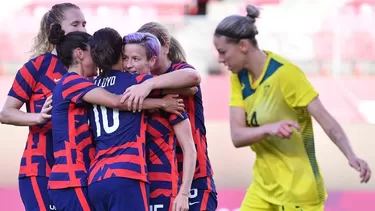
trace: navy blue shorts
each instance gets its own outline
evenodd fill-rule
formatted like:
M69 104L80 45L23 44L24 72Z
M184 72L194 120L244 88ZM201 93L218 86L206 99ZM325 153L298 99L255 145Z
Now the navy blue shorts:
M50 197L54 203L55 206L58 211L89 211L91 210L90 205L88 199L88 188L86 187L73 187L75 188L57 189L50 189L49 192Z
M92 203L94 209L98 211L104 210L107 211L149 211L149 184L138 180L129 179L125 178L109 178L90 184L89 187L89 196Z
M218 200L217 202L217 197L216 188L212 177L206 177L204 178L200 178L193 180L193 181L189 196L189 211L215 211L217 208Z
M174 197L158 196L160 197L150 198L150 211L171 211L173 206L173 202L175 198Z
M49 196L47 188L48 184L48 177L39 177L35 176L33 177L27 177L19 178L19 190L21 198L25 207L25 211L49 211L56 210L55 206L53 205L52 201Z

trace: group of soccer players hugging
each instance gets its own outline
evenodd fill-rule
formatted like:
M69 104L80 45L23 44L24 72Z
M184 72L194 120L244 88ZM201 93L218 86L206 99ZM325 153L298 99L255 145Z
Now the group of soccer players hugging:
M2 123L20 126L29 126L29 133L19 172L19 187L21 198L27 211L47 210L72 211L88 210L107 211L164 211L174 210L211 211L216 210L217 200L213 174L208 156L199 74L186 61L184 52L177 40L172 37L164 26L154 22L146 23L136 32L122 37L116 30L109 28L100 29L92 35L86 33L84 16L78 6L70 3L61 3L53 6L42 18L39 32L35 39L32 58L18 71L5 103L1 116ZM26 102L27 113L20 110Z

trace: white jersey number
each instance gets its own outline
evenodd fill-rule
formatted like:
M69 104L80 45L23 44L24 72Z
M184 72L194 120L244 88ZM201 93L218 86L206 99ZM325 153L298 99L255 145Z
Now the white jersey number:
M119 110L117 109L113 109L112 116L113 121L113 125L111 126L109 126L108 115L108 111L106 107L105 106L97 105L93 105L93 109L95 122L96 126L96 135L97 137L101 136L101 130L102 126L105 132L105 133L110 134L116 131L119 127ZM100 107L102 117L100 119L98 110ZM103 125L99 124L102 122Z

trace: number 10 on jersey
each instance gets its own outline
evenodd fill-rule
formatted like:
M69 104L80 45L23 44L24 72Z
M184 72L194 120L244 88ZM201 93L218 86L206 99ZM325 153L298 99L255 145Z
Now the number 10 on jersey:
M119 127L119 111L118 109L114 109L106 108L105 106L97 105L92 105L93 107L94 116L96 128L96 137L102 136L101 135L101 128L103 128L105 133L110 134L116 131ZM113 119L112 120L113 123L110 127L109 122L109 118ZM110 114L112 114L112 117L110 117L109 113ZM108 112L111 111L113 112Z

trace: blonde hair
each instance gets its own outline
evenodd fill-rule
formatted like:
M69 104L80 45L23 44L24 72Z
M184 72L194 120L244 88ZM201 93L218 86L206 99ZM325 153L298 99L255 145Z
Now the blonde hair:
M80 9L77 5L70 3L61 3L59 4L55 4L51 9L51 10L45 13L40 23L40 27L37 35L33 40L33 45L30 52L32 58L42 55L46 53L52 52L54 48L54 45L49 42L48 38L50 33L50 29L52 24L61 24L61 22L65 19L65 15L64 12L68 9L74 8L75 9Z
M167 43L169 43L169 48L168 59L172 61L173 62L186 62L186 55L184 50L178 40L169 34L169 32L167 28L160 24L155 22L150 22L145 24L137 31L139 32L148 33L152 34L157 37L159 41L162 46L166 46Z
M52 52L54 48L54 45L49 42L48 38L48 34L49 28L47 25L47 20L49 13L50 12L46 12L42 18L41 22L40 23L40 27L37 35L33 40L34 43L32 47L30 52L32 53L31 57L33 58L39 56L48 52Z

